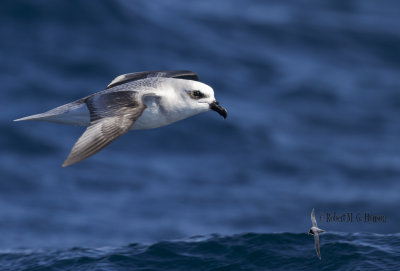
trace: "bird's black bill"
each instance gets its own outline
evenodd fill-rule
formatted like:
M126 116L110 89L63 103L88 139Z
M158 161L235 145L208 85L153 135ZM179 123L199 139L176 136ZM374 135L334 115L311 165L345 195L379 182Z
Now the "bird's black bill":
M227 111L224 107L220 106L218 102L216 101L210 104L210 109L217 112L218 113L226 119L227 115Z

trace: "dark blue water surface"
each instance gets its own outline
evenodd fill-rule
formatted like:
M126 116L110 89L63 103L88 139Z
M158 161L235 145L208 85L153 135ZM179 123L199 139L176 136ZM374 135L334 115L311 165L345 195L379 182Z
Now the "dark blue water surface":
M93 248L77 247L66 249L43 249L37 250L17 249L0 253L0 264L2 264L2 270L183 270L216 270L320 270L398 270L398 263L400 239L400 235L356 234L327 234L323 236L321 251L322 257L321 261L314 255L313 246L306 234L257 234L253 233L223 237L216 235L208 237L199 236L179 241L164 241L149 245L133 243L119 248L105 247Z
M261 1L255 0L207 1L123 1L39 1L5 0L0 6L0 149L0 258L1 270L147 270L220 270L282 269L363 270L367 267L399 270L400 182L400 1L326 0ZM11 122L16 118L45 111L103 89L117 75L130 72L163 69L188 69L198 73L201 80L214 88L217 100L230 111L226 121L214 112L205 113L168 126L152 130L130 132L90 159L68 168L62 168L61 164L84 128L40 122ZM312 237L305 234L311 225L310 214L312 207L316 210L319 226L329 232L321 237L322 262L316 258ZM190 236L206 236L194 240Z

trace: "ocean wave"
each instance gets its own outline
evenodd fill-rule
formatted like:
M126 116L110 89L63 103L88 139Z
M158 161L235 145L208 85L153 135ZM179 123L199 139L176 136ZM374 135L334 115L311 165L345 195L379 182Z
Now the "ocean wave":
M360 270L371 269L398 270L398 253L400 253L400 235L380 235L364 233L351 234L339 233L328 233L320 236L322 261L316 256L313 237L306 234L283 233L271 234L263 234L250 233L230 236L199 236L184 240L159 242L150 245L140 244L131 244L124 247L114 248L110 247L96 248L88 248L76 247L65 250L48 249L36 250L23 249L17 250L0 250L0 264L3 270L110 270L273 270ZM383 242L386 246L376 246Z

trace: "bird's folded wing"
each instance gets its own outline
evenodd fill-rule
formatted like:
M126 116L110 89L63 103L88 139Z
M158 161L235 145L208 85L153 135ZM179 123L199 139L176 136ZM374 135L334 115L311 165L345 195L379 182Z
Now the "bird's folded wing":
M314 209L312 209L311 216L311 220L314 227L317 227L317 224L315 216Z
M107 87L106 89L108 89L125 83L152 77L161 77L172 78L192 80L198 81L199 79L198 75L195 73L190 71L184 70L176 70L172 71L151 71L132 73L120 75L111 81L111 82Z
M140 116L146 107L143 103L136 100L136 92L124 91L118 92L108 93L91 97L86 100L90 113L91 122L89 126L75 144L72 149L69 155L63 164L64 167L77 163L87 158L101 150L130 129L134 123Z

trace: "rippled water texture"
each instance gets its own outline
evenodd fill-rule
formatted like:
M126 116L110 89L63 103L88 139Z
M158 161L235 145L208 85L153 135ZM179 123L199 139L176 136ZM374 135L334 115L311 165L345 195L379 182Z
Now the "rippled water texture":
M150 245L134 244L118 248L111 248L107 247L92 249L75 247L67 250L51 250L45 249L37 251L21 250L0 253L0 263L5 270L368 270L398 270L398 259L400 239L398 235L354 234L323 234L321 240L322 261L318 259L313 248L313 238L304 234L288 234L245 234L226 237L215 236L209 237L195 237L181 241L175 241L161 242Z

